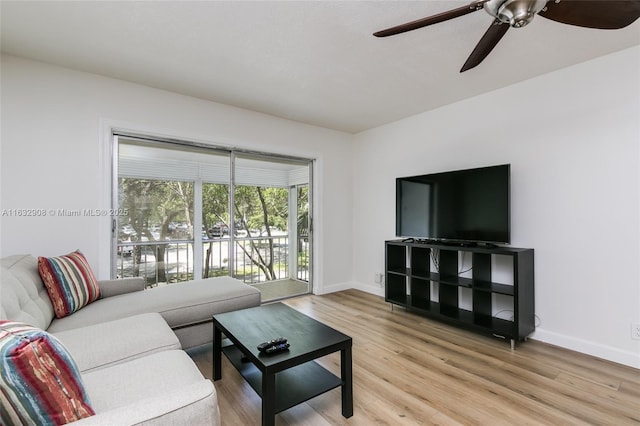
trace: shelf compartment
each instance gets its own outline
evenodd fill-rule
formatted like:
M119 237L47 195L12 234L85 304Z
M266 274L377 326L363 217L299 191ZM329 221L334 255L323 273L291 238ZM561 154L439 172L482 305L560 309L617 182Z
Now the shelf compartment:
M410 277L410 286L412 298L417 299L430 300L430 281L414 277Z
M275 413L281 412L342 385L342 380L313 361L305 363L276 373L276 390ZM243 353L233 345L223 347L223 352L258 395L262 397L262 374L254 364L242 361Z
M398 295L388 296L386 299L387 302L395 304L401 306L408 306L410 303L410 296L406 295Z
M512 321L506 320L491 316L471 313L473 317L473 325L492 332L492 334L507 338L515 338L514 327L514 322Z
M427 299L423 299L415 297L412 297L410 302L408 305L410 308L426 312L439 312L439 303L437 302L431 301Z
M398 267L394 268L388 268L387 271L389 273L400 275L408 275L409 270L405 267L400 268Z
M421 273L416 271L412 269L410 274L411 276L416 278L423 279L431 281L438 281L439 279L439 275L438 273L430 272L424 272L424 271Z
M469 278L457 276L442 276L441 274L432 272L426 275L411 274L412 277L431 281L446 285L470 288L475 290L514 296L514 286Z
M439 282L437 283L453 286L469 288L473 287L473 279L457 276L444 276L440 274L434 281Z
M406 287L407 283L406 276L402 275L391 274L387 273L386 278L385 295L385 299L388 301L399 304L404 305L407 303L407 289Z
M386 244L386 271L394 271L402 273L406 273L407 267L407 249L406 245Z
M464 309L443 305L437 302L416 298L411 298L407 306L409 309L420 312L426 316L435 319L459 325L466 328L482 332L509 339L517 337L514 332L514 322L487 315L480 314Z
M424 274L417 274L412 271L411 276L417 278L435 282L448 285L461 287L472 288L473 286L473 280L470 278L462 277L454 275L444 275L439 273L433 272L428 273Z
M431 249L427 248L419 247L412 247L410 251L410 255L412 275L421 276L427 276L430 272L430 259Z
M474 290L507 295L514 296L514 286L484 281L474 280L472 286Z

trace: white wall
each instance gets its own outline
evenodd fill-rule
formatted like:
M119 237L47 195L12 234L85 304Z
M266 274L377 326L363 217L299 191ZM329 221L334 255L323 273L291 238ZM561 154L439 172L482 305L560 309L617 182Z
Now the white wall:
M358 134L355 138L353 176L354 278L359 288L378 294L384 293L373 281L375 272L384 271L384 240L394 238L395 177L505 163L512 165L512 246L535 248L536 312L539 322L534 338L640 368L640 341L631 340L631 322L640 322L639 223L640 189L640 46L477 97Z
M124 128L209 143L317 159L316 192L317 209L316 240L319 257L314 272L318 291L350 281L352 269L350 237L350 220L344 220L350 209L351 135L311 126L130 83L48 65L3 54L1 79L2 101L1 188L0 209L91 209L107 207L109 198L105 194L105 158L104 147L106 130L113 124ZM79 249L83 250L99 277L108 277L108 241L104 241L104 222L94 217L47 217L0 217L0 255L5 256L12 254L56 255Z
M540 321L535 338L640 368L640 342L630 340L630 322L640 322L640 177L640 48L634 48L353 136L133 84L2 55L1 83L0 208L103 208L104 201L103 138L109 124L163 135L318 159L317 194L320 221L316 225L319 252L316 276L319 293L352 286L381 295L383 290L373 282L374 273L384 271L384 240L394 238L394 183L397 176L504 163L512 163L512 245L536 248L536 312ZM103 260L106 252L100 241L101 225L96 218L0 217L0 256L20 253L55 255L80 248L103 278L107 273Z

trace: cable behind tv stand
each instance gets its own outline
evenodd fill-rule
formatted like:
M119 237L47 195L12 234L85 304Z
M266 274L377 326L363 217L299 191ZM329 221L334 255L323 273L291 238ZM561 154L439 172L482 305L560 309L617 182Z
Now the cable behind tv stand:
M511 347L515 349L515 343L526 339L535 329L534 288L534 250L526 248L500 247L482 245L468 246L445 244L438 242L407 239L385 242L385 300L393 305L400 306L427 317L452 324L460 327L511 341ZM500 263L513 264L509 273L512 283L496 283L492 266L499 256L505 256ZM498 318L494 307L496 298L509 305L508 310L513 313L512 319ZM471 278L460 276L460 257L471 253ZM431 260L433 255L437 255L438 267ZM463 295L466 299L466 307L461 303Z

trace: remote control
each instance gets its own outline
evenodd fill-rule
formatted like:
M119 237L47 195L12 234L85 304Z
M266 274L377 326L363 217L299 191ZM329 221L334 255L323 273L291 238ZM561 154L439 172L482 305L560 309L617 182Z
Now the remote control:
M260 352L263 352L270 348L280 344L283 344L287 343L287 339L282 337L278 338L264 342L258 345L257 348Z
M268 348L263 352L267 354L272 354L280 352L287 350L291 346L287 343L279 343L275 345Z

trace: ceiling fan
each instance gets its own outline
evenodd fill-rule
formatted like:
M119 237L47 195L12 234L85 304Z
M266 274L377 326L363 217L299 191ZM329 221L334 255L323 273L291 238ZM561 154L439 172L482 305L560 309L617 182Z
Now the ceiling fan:
M640 17L640 0L481 0L474 0L470 4L441 13L379 31L372 34L377 37L385 37L402 33L459 17L482 9L495 18L491 25L482 37L463 66L460 72L468 70L480 64L498 43L510 27L519 28L526 26L538 14L548 19L565 24L598 29L618 29L628 26Z

